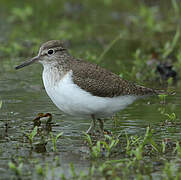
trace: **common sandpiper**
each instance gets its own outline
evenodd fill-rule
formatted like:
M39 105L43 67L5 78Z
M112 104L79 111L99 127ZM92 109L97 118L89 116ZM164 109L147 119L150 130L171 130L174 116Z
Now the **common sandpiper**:
M103 122L101 118L110 117L119 111L125 108L132 103L138 98L150 95L155 95L160 94L160 91L149 88L135 84L123 79L119 76L103 68L96 64L91 63L83 60L77 59L70 55L68 51L62 42L58 40L51 40L41 45L39 50L38 55L16 67L18 69L34 63L35 62L40 62L44 67L42 76L44 85L47 93L55 105L62 111L66 114L73 116L82 117L87 117L92 118L92 121L87 133L90 133L94 128L96 124L96 120L98 120L101 131L103 131Z

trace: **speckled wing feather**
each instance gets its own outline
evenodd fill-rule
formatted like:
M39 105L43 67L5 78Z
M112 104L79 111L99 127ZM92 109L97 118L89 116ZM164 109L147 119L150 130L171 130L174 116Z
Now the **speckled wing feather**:
M71 67L70 67L73 71L73 80L75 84L76 84L83 89L88 92L95 96L106 97L114 97L122 95L134 95L141 96L148 95L159 94L158 91L131 83L125 80L124 80L117 75L101 67L96 64L92 64L92 63L81 60L78 60L74 59L71 64Z

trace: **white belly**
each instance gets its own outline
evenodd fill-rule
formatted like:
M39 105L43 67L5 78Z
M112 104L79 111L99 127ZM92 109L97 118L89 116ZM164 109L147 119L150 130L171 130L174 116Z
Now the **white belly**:
M124 96L120 96L111 98L107 97L102 97L94 96L87 92L83 90L73 83L72 78L72 71L69 71L57 84L53 84L49 81L53 79L52 78L48 78L47 75L49 73L44 72L43 75L43 80L46 91L49 96L55 105L62 111L67 114L74 116L83 117L88 116L95 115L95 117L106 117L110 116L119 111L123 109L128 105L132 103L138 97L129 95Z

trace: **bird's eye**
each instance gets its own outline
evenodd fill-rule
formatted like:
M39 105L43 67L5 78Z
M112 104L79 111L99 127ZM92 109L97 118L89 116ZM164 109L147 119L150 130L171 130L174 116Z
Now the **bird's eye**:
M49 49L47 53L49 54L47 55L51 55L54 54L54 50L53 49Z

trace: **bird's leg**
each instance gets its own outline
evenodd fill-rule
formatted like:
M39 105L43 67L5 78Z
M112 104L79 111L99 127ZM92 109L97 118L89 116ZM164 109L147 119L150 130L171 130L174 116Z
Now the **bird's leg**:
M96 124L96 120L94 115L91 115L92 119L91 124L89 128L86 132L88 134L95 128Z
M102 133L103 131L104 133L104 124L103 120L99 118L98 120L99 122L99 127Z

